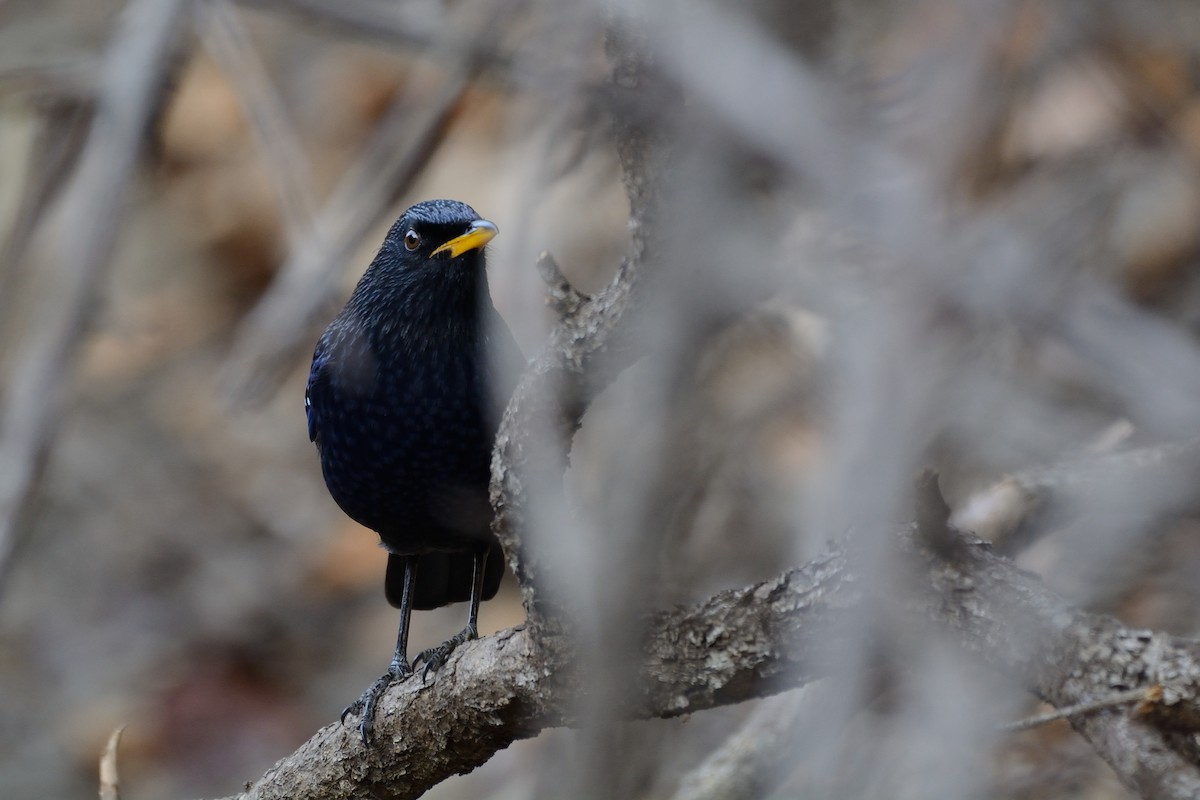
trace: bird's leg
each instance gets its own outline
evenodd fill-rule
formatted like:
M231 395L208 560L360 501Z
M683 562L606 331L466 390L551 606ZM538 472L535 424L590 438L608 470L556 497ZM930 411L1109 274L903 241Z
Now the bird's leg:
M426 680L430 672L436 672L443 666L450 655L459 645L478 638L478 615L482 597L484 576L488 557L488 549L484 546L474 553L472 571L472 587L469 602L468 621L465 628L438 646L420 652L413 658L413 668L416 669L423 661L425 665L422 675L422 681Z
M343 724L346 717L361 710L362 714L359 731L364 744L369 744L375 709L379 699L391 684L405 679L414 673L407 659L407 645L409 624L416 578L417 559L414 555L404 558L404 573L400 609L400 619L396 647L387 672L378 679L356 700L342 711L341 718Z

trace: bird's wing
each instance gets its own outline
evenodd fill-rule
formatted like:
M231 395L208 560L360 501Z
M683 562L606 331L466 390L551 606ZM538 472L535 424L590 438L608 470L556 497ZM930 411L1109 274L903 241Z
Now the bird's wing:
M328 381L326 371L329 361L326 349L324 336L318 343L315 351L308 381L305 392L305 408L310 441L317 442L319 434L316 411L314 409L314 397Z

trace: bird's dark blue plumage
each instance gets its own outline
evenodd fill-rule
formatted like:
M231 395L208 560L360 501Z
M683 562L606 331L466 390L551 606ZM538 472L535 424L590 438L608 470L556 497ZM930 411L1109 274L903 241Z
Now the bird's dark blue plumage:
M502 554L489 529L490 513L487 497L491 453L498 417L521 362L518 347L490 301L483 248L497 230L462 202L439 200L415 204L397 220L346 305L321 336L315 350L306 396L309 436L317 445L325 482L335 501L350 517L377 532L388 553L387 598L403 612L393 668L348 711L364 705L363 735L367 737L373 705L387 685L410 672L405 652L408 611L472 600L469 627L442 647L417 656L435 670L459 641L473 637L478 601L495 595L503 570Z

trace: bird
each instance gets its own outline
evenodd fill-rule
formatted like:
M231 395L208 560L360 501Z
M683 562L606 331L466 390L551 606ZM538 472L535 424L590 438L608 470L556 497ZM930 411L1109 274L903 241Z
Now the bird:
M456 646L478 637L478 605L496 595L504 570L503 552L489 525L492 517L488 496L491 455L499 418L523 362L516 340L491 301L484 248L498 233L497 225L480 217L468 204L452 200L429 200L410 206L395 222L344 306L316 343L305 396L309 438L316 445L323 477L332 498L349 517L376 533L388 553L384 596L401 613L396 644L388 670L342 713L341 720L361 711L359 731L363 743L369 745L377 703L390 685L408 678L424 662L423 680L440 669ZM407 642L411 612L468 601L468 623L458 634L407 661Z

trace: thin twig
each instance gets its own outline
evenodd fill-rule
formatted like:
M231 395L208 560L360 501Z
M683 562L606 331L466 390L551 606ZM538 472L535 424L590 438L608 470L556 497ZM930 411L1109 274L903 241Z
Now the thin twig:
M1142 701L1147 698L1147 687L1137 688L1092 701L1080 703L998 726L1001 732L1016 732L1028 730L1056 721Z
M121 726L112 731L100 758L99 765L99 800L120 800L120 783L117 757L120 740L126 726Z
M576 290L561 271L552 255L544 251L538 255L536 266L540 276L547 287L546 302L561 316L572 314L583 304L589 301L590 297Z

